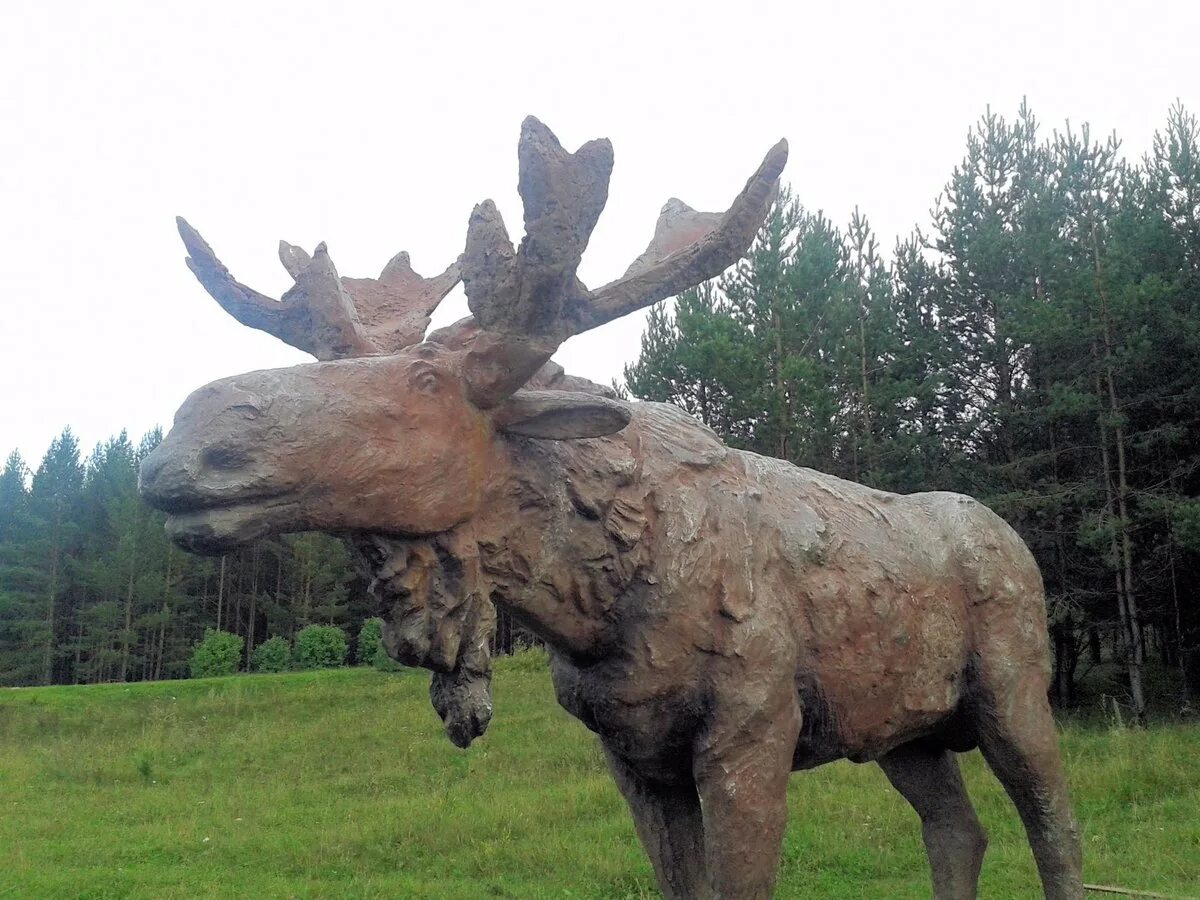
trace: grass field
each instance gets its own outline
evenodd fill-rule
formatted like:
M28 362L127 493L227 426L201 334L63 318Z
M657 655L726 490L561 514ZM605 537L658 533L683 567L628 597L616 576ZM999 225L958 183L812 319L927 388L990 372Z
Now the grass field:
M555 705L544 664L529 655L498 662L495 685L496 714L489 734L465 753L446 742L428 702L426 674L349 670L146 684L0 691L0 897L633 898L658 896L622 801L606 774L593 737ZM1200 896L1200 728L1173 727L1138 733L1068 727L1062 738L1084 840L1087 880L1183 896ZM873 766L835 765L793 776L790 789L791 816L777 897L784 898L917 898L930 896L916 818ZM963 758L971 793L992 841L983 870L983 898L1030 898L1038 895L1032 861L1013 810L975 753Z

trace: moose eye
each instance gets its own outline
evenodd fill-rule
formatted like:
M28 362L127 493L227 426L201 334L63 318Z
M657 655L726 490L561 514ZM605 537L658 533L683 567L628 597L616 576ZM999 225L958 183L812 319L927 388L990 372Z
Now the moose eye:
M413 384L416 389L426 393L433 393L437 390L439 383L439 379L434 371L426 369L416 373L413 379Z
M244 451L237 448L227 447L213 447L205 450L202 455L202 461L206 467L221 470L234 470L245 466L249 461L249 455Z

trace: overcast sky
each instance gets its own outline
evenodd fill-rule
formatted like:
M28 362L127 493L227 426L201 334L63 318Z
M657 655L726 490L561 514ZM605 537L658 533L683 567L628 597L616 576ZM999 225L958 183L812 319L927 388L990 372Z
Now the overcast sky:
M987 106L1011 115L1025 95L1048 130L1067 118L1122 136L1127 155L1141 156L1175 98L1200 111L1200 2L1173 2L781 2L453 2L449 0L319 3L2 0L0 23L0 456L16 446L35 467L54 434L70 423L87 448L125 426L136 436L170 417L190 390L238 371L304 362L305 355L233 321L205 294L186 268L172 217L186 215L240 280L276 297L291 284L274 253L280 237L309 248L324 239L342 275L375 275L391 255L406 248L422 275L439 272L460 253L470 208L488 196L498 203L515 239L521 226L515 150L521 118L535 113L572 149L593 136L612 138L616 159L608 203L580 272L592 286L615 278L646 245L661 203L675 195L700 209L723 210L772 143L786 135L792 156L784 176L803 203L843 223L857 204L867 213L885 245L927 221L929 207L963 153L965 133ZM637 353L641 315L570 341L556 357L571 371L607 383ZM461 289L444 303L435 325L466 314Z

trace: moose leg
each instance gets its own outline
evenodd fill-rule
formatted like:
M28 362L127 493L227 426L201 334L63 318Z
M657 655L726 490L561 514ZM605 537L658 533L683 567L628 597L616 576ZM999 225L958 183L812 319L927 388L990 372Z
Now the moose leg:
M878 761L880 766L891 783L916 811L922 823L922 834L931 871L935 900L974 900L982 861L987 842L985 832L977 819L962 781L956 757L948 750L920 743L909 743L895 749Z
M1045 679L1028 672L1011 689L991 698L991 709L984 713L979 725L980 747L985 758L1013 801L1024 824L1037 865L1046 900L1083 900L1081 852L1077 827L1071 812L1059 755L1058 736L1047 699Z
M800 713L792 696L773 715L754 722L723 717L712 725L706 746L695 753L694 768L703 810L706 860L714 896L723 900L768 900L772 895L787 818L787 784L800 726Z
M652 863L660 889L668 900L705 900L709 897L705 867L703 828L699 798L694 784L689 782L677 785L667 785L647 779L634 770L626 761L606 748L605 753L610 770L630 809L638 835Z

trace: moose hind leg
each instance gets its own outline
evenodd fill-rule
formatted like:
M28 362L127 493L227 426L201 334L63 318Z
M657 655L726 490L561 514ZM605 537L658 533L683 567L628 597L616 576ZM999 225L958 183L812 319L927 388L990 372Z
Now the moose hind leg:
M972 900L976 897L979 874L987 842L986 833L978 821L962 781L956 757L952 752L929 744L911 743L896 748L879 760L879 764L890 782L915 810L921 821L923 839L931 871L935 900Z
M704 852L704 840L700 801L694 784L689 781L676 785L667 785L646 779L621 758L606 748L605 753L612 774L630 809L639 838L651 861L660 889L667 900L705 900L709 897Z
M1047 900L1083 900L1081 852L1077 826L1071 811L1058 748L1058 735L1047 699L1045 680L1031 672L1025 674L1012 689L992 698L991 709L983 715L979 726L980 750L1016 807L1025 827Z

